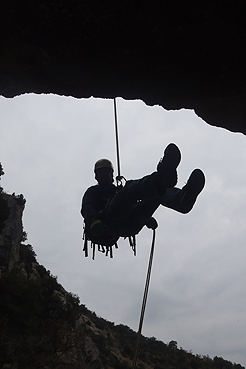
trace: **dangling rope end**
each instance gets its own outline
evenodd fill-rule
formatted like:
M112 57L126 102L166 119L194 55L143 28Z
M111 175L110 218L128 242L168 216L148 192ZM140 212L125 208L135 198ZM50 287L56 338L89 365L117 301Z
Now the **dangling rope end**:
M137 335L137 340L134 357L132 368L133 369L135 369L137 364L139 348L140 338L142 330L143 323L145 311L147 300L149 286L151 273L153 259L156 231L157 226L156 228L151 228L153 229L153 233L151 249L150 253L149 262L146 280L144 293L140 318L139 325L139 327Z

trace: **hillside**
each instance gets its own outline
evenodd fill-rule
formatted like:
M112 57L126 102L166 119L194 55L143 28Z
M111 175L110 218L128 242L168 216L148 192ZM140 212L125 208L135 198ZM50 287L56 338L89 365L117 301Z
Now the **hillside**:
M79 303L78 297L65 291L54 276L37 262L33 248L29 245L20 244L20 258L12 270L2 273L0 280L0 292L1 296L0 305L0 368L48 368L91 368L95 369L112 368L117 369L130 368L134 353L137 334L126 326L114 324L96 316L94 312L89 311L84 305ZM212 359L206 356L198 356L177 347L177 342L172 341L167 345L153 338L142 337L139 355L138 368L152 368L157 369L186 368L237 369L244 368L239 364L234 364L222 358L216 357Z

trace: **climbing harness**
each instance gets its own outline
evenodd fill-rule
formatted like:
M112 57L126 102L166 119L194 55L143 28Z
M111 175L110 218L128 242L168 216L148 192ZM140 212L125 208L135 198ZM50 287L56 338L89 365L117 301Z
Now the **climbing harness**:
M88 235L85 228L86 228L85 224L84 222L83 229L83 233L82 240L84 240L84 244L83 251L85 253L85 257L88 257L88 243L90 240L90 246L92 250L92 259L95 260L95 256L96 248L97 247L98 252L106 253L105 254L105 256L110 256L110 258L113 258L113 246L114 246L117 250L118 246L117 242L113 243L115 244L110 246L100 245L102 244L97 244L92 241L88 238Z

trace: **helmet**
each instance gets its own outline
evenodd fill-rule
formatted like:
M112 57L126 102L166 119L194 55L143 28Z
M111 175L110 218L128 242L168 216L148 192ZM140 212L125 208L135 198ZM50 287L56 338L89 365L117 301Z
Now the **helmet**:
M96 170L100 168L110 168L113 172L114 170L113 166L111 162L107 159L100 159L95 163L94 170L95 174L96 172Z

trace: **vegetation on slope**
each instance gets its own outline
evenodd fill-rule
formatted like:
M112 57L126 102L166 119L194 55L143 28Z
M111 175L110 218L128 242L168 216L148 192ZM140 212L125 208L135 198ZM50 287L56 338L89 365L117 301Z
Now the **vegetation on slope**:
M79 310L79 303L78 298L70 294L64 295L62 288L57 282L56 278L51 275L44 267L37 264L34 253L31 246L21 245L20 256L20 265L10 272L3 273L0 279L0 367L7 363L11 364L16 363L18 368L37 368L45 366L52 367L59 362L58 353L67 351L68 347L69 336L75 325ZM64 296L64 301L61 297Z

